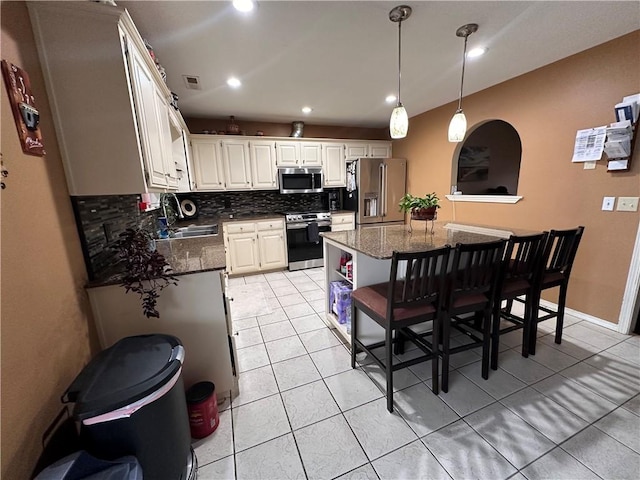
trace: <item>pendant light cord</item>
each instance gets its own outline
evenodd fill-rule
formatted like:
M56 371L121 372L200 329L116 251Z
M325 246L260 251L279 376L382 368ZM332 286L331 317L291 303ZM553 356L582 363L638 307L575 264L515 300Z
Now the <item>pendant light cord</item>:
M463 56L462 71L460 87L459 101L458 106L458 110L456 111L460 112L461 110L461 105L463 93L463 87L464 77L466 58L466 53L467 45L468 35L469 34L465 35L464 44Z
M399 53L398 58L398 93L397 106L401 106L401 98L400 94L401 90L401 38L402 40L401 29L402 21L401 19L398 23L399 31L399 40L398 45L399 45L398 49Z

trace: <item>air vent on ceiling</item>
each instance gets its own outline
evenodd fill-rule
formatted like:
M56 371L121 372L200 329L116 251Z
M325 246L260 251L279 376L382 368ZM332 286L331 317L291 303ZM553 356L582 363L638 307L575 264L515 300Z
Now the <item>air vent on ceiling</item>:
M199 77L197 76L183 75L183 78L186 85L186 88L190 89L194 89L198 90L201 89Z

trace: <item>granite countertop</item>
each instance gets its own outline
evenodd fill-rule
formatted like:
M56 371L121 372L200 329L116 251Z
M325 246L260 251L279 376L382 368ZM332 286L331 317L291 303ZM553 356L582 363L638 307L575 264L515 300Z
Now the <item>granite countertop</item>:
M193 273L218 270L226 268L225 252L222 234L214 235L156 240L157 251L163 255L171 267L173 275L178 276ZM103 278L95 279L87 284L88 288L119 284L123 273L115 271Z
M539 233L534 231L518 229L506 229L497 227L439 221L435 221L432 234L430 222L425 230L424 222L414 222L412 233L407 225L387 226L361 227L355 230L323 233L322 237L377 259L390 259L394 251L409 252L431 250L447 245L454 246L458 243L466 244L493 241L500 238L507 238L511 235L525 235Z

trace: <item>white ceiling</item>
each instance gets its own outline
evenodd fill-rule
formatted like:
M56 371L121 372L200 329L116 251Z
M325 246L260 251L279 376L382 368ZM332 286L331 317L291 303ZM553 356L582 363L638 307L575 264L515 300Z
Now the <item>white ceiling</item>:
M397 91L398 27L388 19L388 12L402 1L261 1L252 14L242 14L234 10L229 1L118 1L118 5L127 8L141 33L152 45L159 60L166 70L170 88L179 95L179 107L184 116L213 118L235 115L237 119L278 122L302 120L310 124L380 127L386 126L393 105L385 104L384 97ZM479 31L469 37L468 49L482 45L490 49L483 57L466 61L465 96L640 28L640 1L420 1L406 0L414 12L402 25L402 101L411 117L457 99L462 59L463 39L456 37L455 30L465 23L479 23ZM200 76L201 90L186 90L182 75ZM225 84L228 76L237 76L244 83L236 91ZM307 116L300 112L303 105L310 105L314 111Z

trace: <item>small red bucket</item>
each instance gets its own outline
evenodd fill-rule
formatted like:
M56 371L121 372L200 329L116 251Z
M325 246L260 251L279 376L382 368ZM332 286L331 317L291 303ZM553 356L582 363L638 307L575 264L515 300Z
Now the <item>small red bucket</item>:
M215 431L219 424L219 415L215 390L215 385L211 382L200 382L190 387L186 393L187 404L191 434L192 438L203 438L209 435Z

